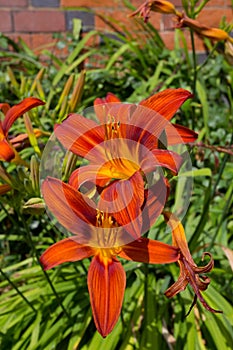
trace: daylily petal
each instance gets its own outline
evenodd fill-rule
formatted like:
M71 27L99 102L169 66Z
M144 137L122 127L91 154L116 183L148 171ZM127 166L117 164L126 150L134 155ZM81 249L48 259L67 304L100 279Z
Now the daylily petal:
M137 240L127 244L122 247L122 249L118 255L122 258L135 261L140 262L155 264L163 264L178 261L179 257L179 249L173 246L168 245L159 241L153 240L146 238L141 238Z
M138 8L132 13L128 16L131 17L132 17L138 14L141 18L142 16L146 24L147 23L150 15L150 11L151 11L168 14L179 14L179 13L175 8L175 7L171 2L163 0L153 0L149 1L147 0Z
M141 102L134 110L130 119L129 124L126 131L127 138L134 141L139 142L145 145L147 141L147 138L151 138L156 140L157 145L157 140L169 122L166 117L161 114L152 108L148 102L148 107L145 103L145 105Z
M2 195L10 191L12 188L10 185L6 184L0 184L0 195Z
M9 138L10 142L16 150L20 149L20 150L28 146L30 146L29 137L30 136L26 133L23 133L11 138ZM39 129L33 129L34 134L36 138L41 137L39 136L43 135L43 131L42 131Z
M109 92L105 98L96 98L94 102L94 107L96 115L101 124L105 124L112 121L123 123L127 123L130 117L131 110L132 108L132 104L129 104L121 103L120 99L115 96L114 94L110 93Z
M120 225L124 227L128 232L132 234L132 237L137 238L141 236L141 221L139 220L134 221L139 217L144 200L144 182L139 170L132 175L129 179L117 180L113 182L102 191L99 203L99 209L106 211L112 215Z
M0 141L0 160L8 161L9 163L14 157L15 159L15 152L13 148L10 144L6 139L4 139Z
M201 23L197 20L190 18L183 14L181 15L176 17L176 18L178 22L175 28L179 28L188 27L195 31L198 34L207 38L219 41L224 40L230 40L231 42L231 38L227 32L221 29L217 28L212 28L205 25Z
M140 105L148 108L152 109L163 116L165 119L170 120L176 112L185 101L193 96L190 92L184 89L180 88L176 89L167 89L152 96L141 102L140 101Z
M91 160L101 156L104 151L102 147L97 147L95 152L90 153L91 155L89 156L89 152L98 145L102 143L105 138L104 127L98 124L94 121L77 114L71 114L60 124L55 126L55 135L65 148L78 155L87 159Z
M206 290L210 282L209 278L205 276L198 276L202 273L208 272L212 270L214 263L212 257L210 253L203 253L203 259L207 255L211 258L207 265L202 267L198 267L193 260L189 250L185 235L184 229L181 223L178 219L174 214L167 212L163 212L164 216L172 230L173 245L180 249L180 257L178 262L180 267L180 274L177 282L176 282L164 293L169 298L184 290L188 284L192 287L195 293L195 297L194 301L191 306L191 308L194 306L197 299L198 298L204 307L209 311L215 313L222 313L222 311L211 308L204 299L200 291Z
M202 273L210 272L214 266L214 263L211 254L207 252L205 252L203 256L204 258L207 254L210 258L210 262L204 266L200 267L197 266L194 261L190 252L186 238L185 232L183 226L177 217L173 214L169 212L164 211L163 214L169 226L171 227L172 231L172 235L173 245L179 248L183 256L195 273L199 274ZM184 264L185 264L186 267L186 261Z
M7 103L0 103L0 110L2 110L4 115L6 115L7 111L10 109L10 105Z
M91 230L92 226L95 226L96 220L96 213L95 204L87 197L83 195L71 186L55 178L47 177L42 184L42 193L47 206L52 213L63 226L71 232L75 234L78 234L80 238L84 235L84 239L88 240L89 235L91 234Z
M110 92L108 92L105 98L96 98L94 102L94 105L102 104L120 102L122 101L114 94Z
M92 164L88 165L82 166L77 169L73 171L69 179L69 184L75 188L78 189L84 184L87 182L91 182L96 185L99 186L103 186L111 179L108 174L105 173L101 171L101 169L100 165L95 164Z
M141 219L143 224L142 227L142 234L148 231L153 225L163 210L167 199L169 195L169 183L166 178L165 179L162 175L157 182L149 187L149 189L145 190L145 205L142 210L142 214L141 212L142 217Z
M104 257L101 255L96 255L93 259L89 268L88 275L88 286L93 315L96 327L99 333L105 338L113 329L119 317L122 305L126 281L125 271L119 261L114 257Z
M173 214L169 212L165 211L164 210L163 214L169 226L171 227L172 231L172 235L173 245L180 248L180 249L182 253L185 257L191 264L195 265L188 246L185 233L184 228L179 219Z
M141 169L145 172L143 173L148 173L154 170L155 170L156 167L161 166L159 167L164 167L170 170L175 174L177 174L182 164L182 157L176 153L168 150L159 149L155 149L148 153L148 158L144 157L142 158L143 160L141 164Z
M188 128L178 124L167 124L165 128L166 132L168 145L173 145L183 143L190 143L195 142L198 137L198 134L192 130Z
M133 104L123 103L112 103L110 104L109 113L110 118L111 116L114 117L115 121L115 122L119 122L121 124L127 124L129 121L131 117L131 115L136 107L137 106Z
M19 103L11 107L7 112L3 121L2 122L2 128L5 135L6 137L8 134L8 132L15 120L26 112L37 106L43 105L46 103L41 100L37 98L33 97L28 97Z
M127 144L130 149L138 144L139 149L142 148L146 148L147 150L151 150L158 147L158 139L168 122L162 116L158 115L153 111L143 107L135 106L133 115L126 124L121 123L120 126L121 136L124 140L125 144ZM137 152L136 148L134 152Z
M15 148L23 143L27 140L28 140L28 135L27 133L24 133L20 134L12 138L9 138L9 139L11 143Z
M66 262L72 262L84 259L94 255L95 251L93 248L78 243L72 238L66 238L54 244L47 249L40 257L40 261L44 269L47 270Z
M169 298L173 297L179 293L180 292L185 290L189 282L188 281L186 278L186 275L184 267L180 262L178 262L180 269L180 274L177 281L170 287L165 291L165 295Z
M2 127L2 123L0 119L0 140L3 140L5 137Z

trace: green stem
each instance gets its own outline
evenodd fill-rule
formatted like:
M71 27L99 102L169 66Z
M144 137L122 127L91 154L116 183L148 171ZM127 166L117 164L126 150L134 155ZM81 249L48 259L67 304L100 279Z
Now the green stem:
M209 208L212 197L211 196L211 187L212 183L211 182L211 178L210 178L208 187L206 190L205 196L204 203L201 216L194 232L188 243L191 251L194 250L197 244L199 238L206 224L208 217Z
M206 58L203 62L203 63L198 66L200 67L197 67L197 72L201 72L199 71L205 66L209 59L212 55L216 49L218 45L218 43L215 43L211 50Z
M189 241L189 245L191 250L195 248L195 246L197 243L200 235L206 224L209 210L209 206L215 195L217 187L221 179L226 164L230 154L226 154L225 153L224 158L219 171L218 176L216 180L213 188L212 191L207 191L207 193L203 208L201 217L197 225L196 229L191 238ZM232 133L231 144L233 141L233 135ZM210 183L209 187L211 185L211 181L210 179Z
M16 228L17 224L12 215L9 214L9 213L3 204L3 203L0 202L0 205L2 209L5 213L7 216L7 217L9 220L13 225L14 227L14 224Z
M196 56L195 47L194 34L192 30L190 28L191 45L192 49L193 67L193 78L192 91L195 99L196 94L196 90L197 72L197 60ZM193 105L192 110L192 129L194 129L195 125L195 108Z
M211 199L213 199L218 185L220 180L221 180L222 175L226 164L229 157L229 154L225 154L224 157L223 161L220 168L218 175L218 177L214 185L211 196ZM232 140L231 141L232 143Z
M60 298L53 285L52 281L51 281L49 276L45 270L43 268L40 262L40 258L34 246L34 244L32 238L31 233L26 222L25 222L23 217L22 216L22 220L25 230L26 230L29 242L30 243L33 254L36 258L39 265L40 266L45 277L52 290L53 294L54 294L57 301L60 306L70 322L71 322L71 318L69 314L62 303L61 299Z
M36 314L37 312L37 311L31 303L23 294L14 283L10 279L7 275L8 274L5 274L3 270L0 267L0 271L3 276L8 282L15 290L28 305Z
M224 220L227 216L228 208L229 210L232 201L233 195L233 191L231 191L231 193L229 197L225 206L224 207L221 217L219 221L219 225L218 223L215 233L212 238L210 243L209 248L211 250L214 244L216 238Z
M148 312L147 308L148 302L148 265L146 264L144 264L144 272L145 276L144 289L144 319L145 324L147 324L148 320Z

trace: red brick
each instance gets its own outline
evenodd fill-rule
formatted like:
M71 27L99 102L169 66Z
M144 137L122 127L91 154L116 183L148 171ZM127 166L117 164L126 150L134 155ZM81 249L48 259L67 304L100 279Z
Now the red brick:
M136 30L136 21L132 18L128 17L128 16L130 12L126 9L125 8L120 11L110 11L110 15L109 17L110 23L112 18L112 24L119 28L120 31L122 31L121 25L126 27L126 30L131 31Z
M205 6L206 7L219 7L223 8L223 7L227 6L227 0L212 0L208 2ZM229 0L230 3L231 0Z
M19 38L23 40L27 46L28 45L31 49L31 34L26 34L26 33L24 34L12 33L8 35L11 39L17 43L19 42Z
M68 54L67 47L62 50L58 50L56 46L57 40L59 39L54 39L52 33L44 33L28 34L24 33L19 35L20 34L13 33L15 34L9 34L8 36L17 43L19 42L19 38L20 38L32 49L34 53L38 55L42 55L44 49L48 49L50 52L59 57L67 57L67 52ZM46 57L44 56L39 57L43 60ZM48 59L47 56L46 59Z
M52 51L51 48L52 47L54 46L57 40L53 38L53 34L51 33L37 33L35 34L31 34L31 47L32 49L36 49L37 52L39 52L44 49L47 48Z
M6 8L15 7L26 7L28 4L28 0L0 0L0 7L8 7Z
M173 0L169 2L173 3L174 6L182 6L182 0Z
M206 8L201 11L197 19L199 22L205 25L212 27L219 27L219 25L223 16L227 16L225 17L229 23L232 17L231 12L228 8L222 9L222 8L217 10L215 9ZM176 23L176 17L173 15L163 15L163 20L164 30L173 30Z
M162 38L164 42L166 47L170 50L174 49L174 33L170 32L162 32L161 34L160 32L161 38Z
M144 20L136 17L128 17L128 16L131 12L126 8L121 9L123 10L117 11L110 10L106 11L99 11L101 10L96 11L95 21L95 25L96 29L104 29L109 30L111 29L109 25L105 23L104 19L110 23L111 23L116 27L122 32L123 30L121 26L125 27L127 31L131 32L140 30L141 29L140 24L140 22L144 22L142 21ZM161 19L161 14L159 13L153 13L150 18L150 22L155 28L159 30L160 29ZM102 19L97 15L100 15L104 18Z
M230 7L232 10L232 0L225 0L226 2L226 6Z
M87 41L87 46L93 47L97 47L100 43L100 39L99 35L94 35L90 37ZM87 34L88 33L83 33L82 37L84 38Z
M122 30L121 25L125 26L128 30L130 29L131 31L132 24L134 28L134 23L133 19L128 17L128 13L126 9L122 9L119 11L115 11L111 9L104 10L102 9L98 9L95 13L95 27L97 30L100 29L113 30L109 24L108 26L108 23L119 29L122 33L123 29Z
M0 32L5 32L3 33L10 32L12 31L12 24L11 15L10 11L2 11L4 10L0 11L0 19L1 17L0 24Z
M168 49L173 50L175 45L174 36L174 32L168 31L169 32L164 32L160 33L161 36L164 41L165 44ZM202 52L205 50L203 42L199 37L195 35L194 38L196 52ZM184 31L184 34L189 51L190 49L191 51L191 41L189 33L186 31ZM183 44L181 40L180 41L180 46L182 49L183 45Z
M153 14L152 12L150 16L149 23L151 24L156 28L154 29L160 30L161 28L163 29L162 19L162 15L161 13L153 12Z
M61 6L64 7L83 7L92 9L93 8L107 8L105 7L111 8L115 8L120 5L122 4L122 0L110 0L112 1L106 0L61 0Z
M204 42L199 36L195 34L194 36L195 52L198 53L205 51L205 47ZM192 47L191 43L191 39L190 35L188 31L186 31L185 35L187 44L188 46L188 50L191 51Z
M165 30L163 31L170 30L174 30L174 29L176 22L176 16L173 15L173 14L169 14L167 15L163 15L162 17L162 21L161 30Z
M38 55L43 55L42 59L46 59L43 50L47 50L53 54L54 55L60 57L67 57L68 53L68 48L66 47L60 50L56 45L59 39L54 38L52 33L37 33L31 35L31 47L35 54Z
M130 2L133 6L137 8L143 4L143 3L147 1L145 0L131 0ZM169 1L175 6L182 6L182 0L167 0ZM122 1L121 1L122 3L124 2ZM221 0L223 1L225 0Z
M110 16L110 12L108 11L98 11L95 15L95 28L98 30L107 29L105 30L110 30L110 28L106 22L105 23L105 19L107 22L107 18ZM103 17L104 19L101 18Z
M224 9L220 8L216 10L217 9L215 9L206 8L202 10L197 19L199 21L205 25L212 27L219 27L219 25L223 17L224 15L229 23L232 21L232 10L228 9Z
M130 3L136 8L137 8L143 4L145 2L142 0L131 0Z
M55 10L50 11L46 10L47 11L26 11L14 12L13 14L15 29L15 31L22 32L56 32L65 31L65 22L64 13L60 11L53 11Z

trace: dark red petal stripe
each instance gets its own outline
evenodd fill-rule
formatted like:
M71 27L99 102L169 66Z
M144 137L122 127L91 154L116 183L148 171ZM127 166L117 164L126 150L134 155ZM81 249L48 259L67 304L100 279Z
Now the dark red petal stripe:
M154 110L164 117L165 119L170 120L176 112L185 101L193 96L190 92L184 89L180 88L176 89L167 89L152 96L141 102L140 101L140 105Z
M71 262L81 260L90 256L94 255L95 251L93 248L77 243L73 238L68 238L60 241L56 243L51 246L44 252L40 258L40 261L44 269L47 270L66 262Z
M72 232L79 235L83 233L88 234L87 229L89 225L91 230L92 226L95 226L96 220L96 213L95 204L87 197L83 195L79 192L69 185L55 178L47 177L42 184L42 193L46 203L49 209L61 224L67 229Z
M122 247L122 251L118 255L123 258L129 260L140 262L156 264L163 264L178 261L179 257L179 249L159 241L153 240L146 238L141 238Z
M96 327L99 333L105 338L113 329L119 317L123 300L126 281L125 271L119 261L115 258L104 258L98 254L93 259L89 268L88 275L88 286L93 315Z
M195 142L198 137L198 135L195 131L191 130L188 128L178 124L167 124L166 129L165 127L166 132L168 145L172 145L184 143L190 143Z

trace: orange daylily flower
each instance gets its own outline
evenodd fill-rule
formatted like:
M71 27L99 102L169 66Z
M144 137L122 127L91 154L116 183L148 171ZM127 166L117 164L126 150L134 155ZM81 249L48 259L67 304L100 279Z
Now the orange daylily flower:
M164 130L171 134L172 128L169 121L183 102L192 96L190 92L183 89L168 89L141 102L138 106L131 104L124 104L118 101L114 95L108 95L106 100L96 99L94 105L96 114L100 124L76 114L72 114L55 128L55 133L59 141L72 152L87 159L90 163L75 170L69 180L69 184L77 188L88 182L94 183L100 187L106 187L101 189L101 197L105 211L118 213L117 221L122 225L128 224L137 218L145 201L145 194L144 187L147 175L160 167L164 167L177 174L183 159L176 153L166 149L159 149L159 138ZM171 144L184 141L181 135L194 141L198 135L186 128L178 127L177 132L178 136L173 136ZM127 206L130 191L132 199Z
M194 291L195 295L194 301L191 307L189 313L195 304L198 298L204 307L209 311L215 313L222 313L222 311L216 310L209 306L202 296L201 291L206 290L211 280L206 276L201 274L209 272L214 268L214 262L210 253L206 252L203 254L203 258L207 255L211 258L207 265L202 267L198 267L193 260L187 244L185 233L184 229L181 223L177 217L169 212L163 212L164 216L172 230L172 235L173 245L180 249L180 257L178 261L180 268L180 274L178 280L164 293L169 299L185 289L189 283Z
M229 36L227 32L221 29L217 28L212 28L204 25L197 20L193 19L190 18L183 14L179 16L177 16L177 19L178 23L176 24L176 28L182 28L187 27L191 28L195 32L200 35L207 38L218 41L225 40L223 41L227 40L233 43L233 39Z
M14 159L16 155L16 151L8 137L9 130L14 122L18 118L26 112L38 106L45 104L44 102L37 98L33 97L28 97L23 100L19 103L11 107L6 103L1 103L0 108L3 112L5 116L3 120L4 121L0 121L0 160L8 161L8 162Z
M149 18L150 12L151 11L167 14L180 14L176 9L174 5L171 2L163 0L147 0L137 9L131 14L130 13L129 17L132 17L138 14L139 14L140 17L143 17L144 21L147 22Z
M179 257L179 249L161 242L145 238L134 240L124 245L124 236L129 234L124 227L120 226L114 217L96 208L96 205L89 198L78 191L71 186L55 178L48 177L42 184L42 191L44 199L49 209L61 224L67 229L76 235L62 240L54 244L43 253L40 259L42 266L47 270L62 263L81 260L93 256L88 273L88 286L90 297L91 306L96 327L100 334L105 337L112 331L119 317L122 305L126 281L125 271L116 256L126 259L141 262L155 264L162 264L178 261ZM152 198L148 198L150 215L157 209L157 201ZM80 245L80 240L87 243ZM122 238L122 244L119 244Z
M140 102L139 105L141 105L151 109L164 116L167 120L171 120L171 119L180 106L184 103L186 99L194 97L193 95L186 90L182 89L166 89ZM167 142L168 146L171 145L180 144L181 142L185 143L190 143L195 142L198 136L197 133L190 129L181 125L177 124L171 124L169 123L165 125L165 130L167 138ZM115 103L121 103L120 99L112 93L109 92L105 98L95 98L94 105L106 103L104 104ZM176 99L178 103L179 98L180 100L180 104L181 105L177 104L175 111L171 106ZM183 94L187 94L185 100ZM173 128L175 128L175 133Z

